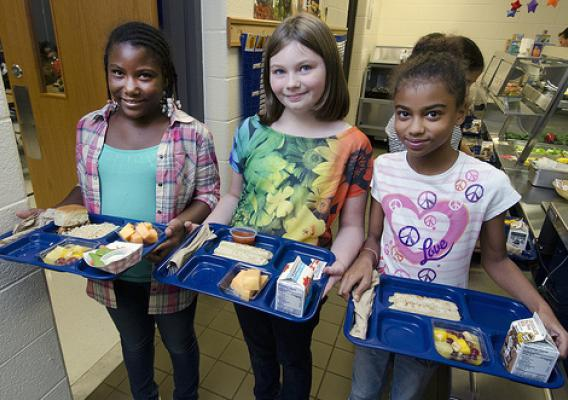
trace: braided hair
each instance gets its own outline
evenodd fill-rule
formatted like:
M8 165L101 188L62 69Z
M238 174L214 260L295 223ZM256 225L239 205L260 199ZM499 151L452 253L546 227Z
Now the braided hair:
M104 53L104 61L105 73L107 84L107 95L109 99L111 98L108 86L108 64L109 54L114 45L124 43L128 43L135 47L139 46L149 50L160 64L165 83L165 96L168 98L175 97L177 76L171 56L169 45L161 32L154 27L145 23L133 21L123 24L115 28L110 35Z

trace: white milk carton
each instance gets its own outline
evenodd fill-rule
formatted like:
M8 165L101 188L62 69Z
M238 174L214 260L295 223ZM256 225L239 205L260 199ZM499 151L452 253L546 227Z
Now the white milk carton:
M553 340L536 312L532 318L514 321L512 322L506 337L505 342L501 351L501 355L506 369L512 374L526 378L542 382L547 382L559 356L559 352Z
M314 260L308 265L302 262L301 257L296 257L295 261L287 263L277 281L275 306L276 310L286 313L299 318L303 316L304 311L309 301L311 290L313 280L319 280L326 263L319 260Z

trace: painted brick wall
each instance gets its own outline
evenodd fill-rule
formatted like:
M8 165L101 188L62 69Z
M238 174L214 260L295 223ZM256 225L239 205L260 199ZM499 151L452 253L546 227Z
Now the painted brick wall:
M44 273L40 269L0 261L0 399L16 399L71 400L68 378L64 365ZM4 232L11 228L16 221L15 211L27 207L22 173L14 134L9 116L4 88L0 78L0 232Z
M479 45L487 62L495 51L504 50L506 40L511 37L513 33L524 33L526 37L534 38L535 34L540 33L547 29L552 36L553 43L557 43L557 34L568 26L568 2L560 2L556 8L546 6L546 1L540 1L535 13L528 13L526 6L527 1L523 1L523 6L515 18L506 18L506 12L510 7L510 0L374 0L379 2L378 19L379 29L376 38L376 44L412 46L419 37L434 31L463 35L470 37Z

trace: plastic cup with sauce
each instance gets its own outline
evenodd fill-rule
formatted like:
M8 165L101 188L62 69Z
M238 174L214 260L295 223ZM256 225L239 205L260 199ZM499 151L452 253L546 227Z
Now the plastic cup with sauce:
M233 242L250 245L254 244L257 233L256 229L244 227L234 227L229 230L231 234Z

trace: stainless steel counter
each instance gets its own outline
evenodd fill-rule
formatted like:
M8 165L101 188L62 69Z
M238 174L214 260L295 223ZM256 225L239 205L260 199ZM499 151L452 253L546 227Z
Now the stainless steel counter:
M512 185L519 193L522 197L519 206L534 236L538 238L546 215L546 211L552 202L563 216L564 215L563 221L568 222L568 202L559 196L554 189L545 188L532 186L529 181L527 167L516 165L516 154L514 144L507 142L499 141L496 134L491 134L494 144L494 148L501 164L502 170L507 174L511 181Z

